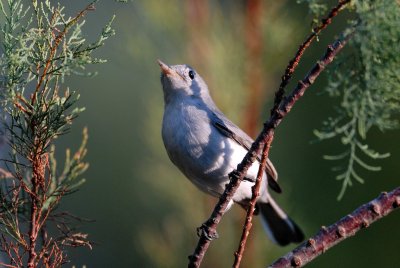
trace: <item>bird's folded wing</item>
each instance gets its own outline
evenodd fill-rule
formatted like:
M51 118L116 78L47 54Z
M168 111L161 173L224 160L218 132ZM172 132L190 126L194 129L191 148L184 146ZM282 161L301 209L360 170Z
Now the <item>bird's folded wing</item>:
M248 151L249 151L253 141L250 137L232 122L227 119L223 120L214 112L211 118L212 124L220 133L230 138L236 142ZM277 182L278 176L276 171L273 165L269 159L267 159L266 167L266 171L268 180L268 184L275 192L280 193L282 192L281 188ZM260 158L258 155L257 159L260 163Z

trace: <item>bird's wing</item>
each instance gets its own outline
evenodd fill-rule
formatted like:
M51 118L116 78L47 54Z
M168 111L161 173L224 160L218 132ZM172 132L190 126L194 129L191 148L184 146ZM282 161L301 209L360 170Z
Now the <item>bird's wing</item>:
M248 151L249 151L253 141L250 137L231 121L227 119L221 119L225 117L221 114L220 116L217 112L213 112L211 118L211 122L214 127L222 134L230 138L240 145ZM277 181L278 175L271 161L267 159L266 167L266 171L268 180L268 184L275 192L279 193L283 192ZM256 157L258 161L261 162L260 157Z

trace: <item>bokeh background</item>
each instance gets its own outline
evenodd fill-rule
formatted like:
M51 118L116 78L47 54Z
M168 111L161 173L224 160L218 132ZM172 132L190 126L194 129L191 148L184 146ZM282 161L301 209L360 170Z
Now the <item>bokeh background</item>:
M194 67L208 83L212 95L223 112L254 137L268 116L274 93L286 65L310 30L312 19L306 5L299 5L292 1L194 1L172 0L166 1L148 0L123 3L108 1L97 3L96 11L88 13L85 31L89 40L94 39L112 15L116 15L114 26L116 33L96 55L101 58L108 59L108 63L90 67L88 71L99 71L95 78L71 77L66 82L72 90L79 90L81 96L79 104L87 109L78 119L69 134L59 138L58 157L63 159L65 147L75 149L80 145L82 127L89 128L88 160L90 168L85 175L87 181L77 193L66 197L63 208L79 216L95 220L95 222L82 224L81 229L89 234L95 245L93 249L77 249L69 252L71 265L93 267L186 267L188 255L192 253L197 242L196 228L209 216L216 200L198 191L170 162L165 152L160 135L163 109L163 97L159 79L160 71L156 62L158 58L170 64L187 63ZM362 204L377 196L380 192L398 187L400 150L398 143L400 131L382 133L373 129L368 136L368 144L382 152L391 152L391 158L374 163L383 166L381 173L361 172L366 181L365 185L356 184L348 190L342 201L336 201L341 185L330 168L340 163L324 161L321 155L338 153L346 149L336 140L314 144L313 130L321 127L323 119L335 114L333 107L338 101L321 94L326 80L322 75L277 129L270 156L277 169L284 192L276 199L304 230L307 236L315 234L322 225L329 225ZM395 213L334 248L307 267L399 267L400 212ZM213 242L205 258L203 267L230 267L240 236L244 213L242 209L235 207L227 213L219 227L220 239ZM256 218L242 267L264 267L278 257L292 249L294 245L282 248L270 242L262 230L259 222ZM300 79L322 54L326 47L342 29L349 14L343 13L307 52L293 81ZM73 14L85 5L85 1L63 1Z

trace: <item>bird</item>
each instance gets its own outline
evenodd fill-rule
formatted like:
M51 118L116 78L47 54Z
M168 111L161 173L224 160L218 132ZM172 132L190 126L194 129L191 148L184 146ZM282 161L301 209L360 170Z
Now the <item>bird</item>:
M158 59L161 70L161 81L164 98L164 109L161 134L166 151L172 163L200 190L215 197L219 197L224 191L226 186L229 182L229 173L237 167L251 147L253 140L242 130L225 116L218 108L211 97L206 83L198 73L193 68L186 64L174 65L168 65ZM303 241L304 235L298 226L278 205L268 191L268 187L281 194L281 188L277 182L278 176L277 172L271 161L267 159L265 175L263 175L259 198L256 205L255 214L261 214L261 221L267 234L272 241L282 246ZM235 202L247 210L252 196L251 188L255 183L260 163L260 158L252 164L227 207L227 211Z

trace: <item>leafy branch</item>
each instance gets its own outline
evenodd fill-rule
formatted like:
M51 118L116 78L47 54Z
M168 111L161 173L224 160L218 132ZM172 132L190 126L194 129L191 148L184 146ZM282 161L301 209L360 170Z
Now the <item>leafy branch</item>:
M113 19L106 25L97 41L87 45L82 33L83 19L88 12L95 10L94 2L90 3L73 17L67 17L64 12L65 8L59 4L54 5L49 1L33 1L26 8L21 0L0 0L0 7L5 20L1 27L3 51L0 60L2 82L1 101L6 116L2 119L10 154L9 159L2 159L9 170L0 172L4 178L1 182L0 195L2 206L0 210L0 227L3 232L0 242L0 249L8 256L9 264L0 263L7 267L58 267L67 262L66 247L91 246L86 234L79 233L71 224L71 219L80 220L68 213L57 213L58 206L65 195L71 193L85 181L79 177L89 166L84 160L88 136L86 128L83 132L83 139L80 147L71 157L71 151L67 149L64 167L60 174L56 160L54 140L67 132L74 120L85 108L75 107L80 95L63 85L65 77L84 69L86 65L104 62L91 56L92 52L102 46L105 40L114 34L111 25ZM57 232L48 233L48 225L52 225Z
M395 116L400 113L400 71L398 67L400 63L400 49L397 44L400 37L400 21L398 17L400 13L400 5L395 1L382 0L378 1L358 1L352 0L352 4L356 18L353 24L357 23L357 31L349 45L349 52L342 55L338 58L329 78L328 86L325 90L330 97L341 98L340 106L336 109L336 115L325 121L321 130L313 131L319 140L323 140L335 138L339 139L346 148L343 152L330 156L323 156L328 160L347 162L335 178L343 183L337 199L342 199L347 188L353 184L353 179L363 184L364 180L357 171L358 167L370 171L378 171L382 168L374 164L368 164L363 158L374 160L390 157L390 153L379 153L369 147L366 141L368 132L374 127L382 131L398 128L398 121ZM309 3L315 5L317 1L313 0Z

